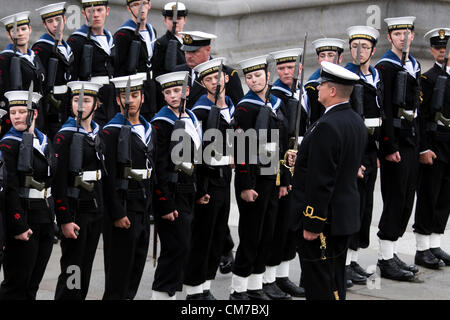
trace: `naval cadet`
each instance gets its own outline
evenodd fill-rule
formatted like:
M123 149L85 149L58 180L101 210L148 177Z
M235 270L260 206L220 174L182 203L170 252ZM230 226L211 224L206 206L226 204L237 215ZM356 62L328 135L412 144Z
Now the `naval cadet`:
M436 269L440 268L443 264L450 265L450 255L441 249L441 239L446 227L450 211L448 198L449 192L450 138L450 60L445 47L449 48L450 28L435 28L425 34L425 38L429 39L431 53L435 61L434 65L422 75L421 81L422 85L423 100L420 106L419 122L420 126L420 154L419 159L420 167L415 216L413 227L416 239L416 247L415 264L429 268Z
M32 49L40 59L46 71L46 78L44 84L44 94L43 109L45 113L45 126L49 138L53 140L55 134L65 122L71 111L66 107L70 105L69 100L67 82L71 81L74 57L71 48L63 38L63 34L67 20L65 6L65 2L62 2L45 6L36 10L42 18L42 22L46 32L33 44Z
M388 28L387 38L392 45L376 64L379 73L384 86L383 110L385 115L381 128L380 139L380 173L381 191L383 202L383 210L378 226L379 230L377 234L380 244L377 264L381 272L381 276L394 280L407 281L414 279L414 274L418 272L418 268L414 265L408 265L398 257L396 248L398 239L403 236L412 212L417 181L419 152L418 151L418 124L416 119L420 100L420 64L410 53L409 49L414 38L414 16L385 18Z
M55 290L55 300L84 300L88 292L94 258L103 225L103 197L101 184L103 153L99 137L99 125L92 120L98 104L97 93L101 85L90 82L75 81L67 84L72 96L71 103L72 114L57 133L54 140L57 167L53 184L56 217L62 233L61 242L61 256L60 260L61 270ZM80 268L80 287L71 288L67 286L68 277L72 274L69 268L75 265Z
M3 261L4 238L5 236L5 223L4 218L5 200L4 195L6 179L6 167L4 164L3 157L0 150L0 272ZM0 108L0 129L1 131L2 117L8 112L5 110Z
M318 96L319 101L326 109L324 115L309 128L299 148L295 165L292 213L294 218L293 227L298 231L298 248L303 278L302 284L305 290L306 299L335 300L346 298L345 267L346 254L350 236L360 229L360 216L359 195L356 181L367 139L367 130L361 117L352 110L349 101L354 83L359 80L358 76L342 67L332 63L323 61Z

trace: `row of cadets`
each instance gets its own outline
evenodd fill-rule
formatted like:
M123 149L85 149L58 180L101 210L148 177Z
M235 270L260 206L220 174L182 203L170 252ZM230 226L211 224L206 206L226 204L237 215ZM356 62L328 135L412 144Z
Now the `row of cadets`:
M126 0L127 10L131 15L131 19L125 22L117 31L114 35L117 57L115 60L114 75L117 77L139 73L145 74L144 89L145 100L141 110L141 114L148 122L152 118L157 111L156 88L155 80L153 78L153 69L155 64L153 60L155 50L156 35L156 31L152 25L148 22L148 14L151 8L151 1L145 0ZM133 52L133 40L139 43L139 52ZM141 7L140 25L137 27L139 11ZM138 33L135 32L138 27Z
M175 300L177 291L182 291L186 265L190 250L191 228L194 212L194 205L195 201L206 196L196 187L196 176L197 166L194 162L194 153L202 147L202 134L199 121L193 112L185 108L185 99L191 92L185 81L188 81L188 72L183 71L165 74L156 78L162 88L164 97L167 104L155 115L151 122L156 132L156 145L157 151L155 160L157 181L154 194L154 206L155 224L160 238L161 250L154 276L154 281L152 285L152 300ZM184 159L190 155L184 154L181 162L176 164L170 157L176 145L170 141L174 130L183 130L184 135L183 148L191 148L190 159ZM186 92L182 91L185 86ZM182 96L183 92L187 96Z
M0 147L7 170L7 182L5 188L5 213L6 231L4 257L4 278L0 287L0 300L12 299L25 300L35 300L39 285L42 279L53 248L54 229L53 224L54 220L52 190L51 186L55 168L55 163L51 143L45 135L35 127L36 119L38 115L37 105L42 96L38 93L25 91L8 91L4 94L8 101L10 118L12 125L11 129L5 134L0 142ZM28 102L32 103L28 109ZM33 141L28 141L29 136ZM25 140L31 144L25 144ZM27 154L22 154L22 150Z
M103 296L105 300L116 300L133 299L137 292L145 266L149 244L150 232L150 213L153 209L152 198L154 179L154 162L156 150L156 140L153 128L140 113L145 97L143 91L144 75L139 74L111 79L116 89L115 98L120 110L104 127L100 134L104 147L105 162L107 174L104 178L104 194L109 196L105 203L104 230L105 291Z
M423 74L421 79L423 99L420 108L419 120L420 130L420 154L419 158L420 166L415 217L413 227L416 239L416 248L415 263L428 268L437 269L444 265L450 266L450 255L441 249L441 238L445 231L450 211L448 198L449 192L450 134L449 123L450 115L450 57L445 56L446 50L449 46L450 28L435 28L426 33L424 37L429 40L431 53L435 61L434 65L428 71ZM444 76L444 86L438 92L434 91L438 78ZM443 95L442 104L434 104L435 95Z
M217 130L221 137L216 143L210 144L210 136L204 143L205 149L209 146L214 148L210 160L204 157L203 162L199 167L197 178L199 188L203 194L207 194L209 198L196 200L194 210L195 214L192 225L191 252L189 256L184 281L188 300L216 300L211 292L211 281L214 280L220 263L227 232L229 232L228 223L231 199L231 185L232 172L230 155L226 155L227 146L232 143L226 131L233 128L234 105L230 97L226 95L226 84L229 80L229 76L222 70L219 77L220 66L226 63L225 58L216 58L203 63L193 68L198 74L198 79L206 89L207 93L201 96L192 109L199 120L203 129L203 135L207 132L211 135L211 130ZM215 96L217 92L217 102ZM219 110L215 111L218 106Z
M93 262L103 225L103 192L101 183L103 168L103 153L99 137L99 125L92 120L99 103L97 93L101 85L90 82L75 81L67 84L72 97L70 106L72 114L63 125L54 138L55 154L57 165L53 186L55 201L55 210L57 221L61 228L61 256L60 260L61 270L55 292L55 300L84 300L88 292ZM80 287L73 288L68 286L68 278L72 273L69 268L75 265L80 268Z
M46 78L43 84L43 90L44 98L42 102L43 106L44 125L48 136L51 140L64 123L70 114L69 102L70 98L67 94L68 89L67 84L72 78L74 56L71 48L63 38L63 34L67 18L65 15L65 2L52 4L36 9L42 19L43 26L47 32L42 35L32 47L35 54L39 57L46 72ZM56 59L58 65L54 66L54 60L49 59ZM53 78L52 83L48 83ZM55 40L58 34L59 38Z
M263 276L270 251L277 212L279 192L276 183L277 169L265 167L259 162L259 156L250 153L251 149L247 140L245 147L245 162L235 164L235 192L239 213L239 226L238 231L240 240L232 270L232 278L230 299L235 300L271 300L263 290ZM284 156L283 144L288 140L280 134L279 145L273 145L270 129L283 129L282 113L283 109L281 100L270 94L268 85L270 73L268 69L267 56L260 56L242 61L239 64L243 71L249 91L242 99L237 106L234 118L238 136L250 129L257 129L256 122L262 108L270 108L267 124L261 124L261 129L267 129L269 139L267 144L260 143L259 148L266 148L266 152L279 152L280 158ZM287 189L290 172L284 169L280 187ZM266 106L266 94L269 94L269 98ZM269 175L268 171L273 171Z
M95 121L102 127L116 114L117 108L114 100L115 94L114 86L109 81L114 75L114 60L116 57L116 49L113 36L105 27L106 19L110 12L107 0L100 1L96 0L82 0L82 12L87 22L91 27L86 24L84 24L69 37L67 42L73 51L74 58L72 80L91 81L102 84L98 97L101 103L101 107L97 111L94 116ZM93 53L91 62L87 57L89 56L87 46L91 46ZM92 21L88 20L92 15ZM83 74L85 70L87 74ZM90 62L91 64L85 65Z
M29 47L29 41L32 30L29 11L25 11L5 17L0 20L5 25L6 31L6 35L11 42L0 54L0 103L5 109L9 100L5 97L5 93L12 90L28 90L33 81L35 93L43 94L43 83L45 79L45 70L43 65L39 58ZM44 119L41 104L38 105L39 117L37 120L36 127L42 130L44 126ZM7 113L2 128L2 137L11 127L11 122ZM14 27L16 21L17 28Z
M352 106L355 110L363 119L368 131L368 139L361 165L363 166L363 177L358 178L358 187L360 198L360 206L361 226L360 231L351 237L346 263L347 288L354 284L366 284L368 278L371 274L366 272L358 263L358 254L360 249L369 247L370 236L370 227L372 218L373 204L373 197L379 164L378 157L378 148L380 128L382 121L382 99L383 87L378 70L370 65L371 59L375 53L379 34L378 30L369 26L352 26L347 29L350 51L353 62L347 64L345 68L357 74L360 78L357 85L362 86L362 90L353 89L351 102ZM360 56L358 56L358 45L360 52Z
M5 191L6 173L6 167L3 160L3 157L0 150L0 270L1 272L1 267L3 263L3 252L5 236L5 223L4 219L5 205L4 207L5 201L5 194L4 189ZM6 111L0 108L0 131L1 129L1 119L6 113Z

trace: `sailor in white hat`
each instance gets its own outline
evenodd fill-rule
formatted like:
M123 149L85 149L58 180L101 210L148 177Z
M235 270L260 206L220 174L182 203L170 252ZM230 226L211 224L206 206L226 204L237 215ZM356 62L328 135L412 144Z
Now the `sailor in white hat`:
M450 157L448 141L450 121L450 101L448 97L450 90L450 59L447 48L449 48L450 28L440 27L428 31L424 37L429 41L431 53L435 61L434 65L422 75L421 81L423 100L420 107L423 126L421 126L422 138L420 148L420 154L419 158L421 174L421 179L418 184L415 217L413 227L416 240L416 246L415 263L426 268L437 269L445 265L450 265L450 255L441 248L441 240L446 228L450 210L448 206L448 198L446 190L449 177L448 171L449 165L445 159ZM436 96L445 95L441 104L432 104ZM438 82L445 85L440 86Z
M53 184L54 196L56 204L55 209L57 221L61 228L61 270L55 290L55 300L85 300L88 291L93 260L103 226L103 199L101 182L104 156L101 148L96 147L96 139L100 128L98 124L92 119L98 104L97 94L102 84L79 81L74 81L67 84L71 91L71 115L54 137L55 150L58 160L58 164ZM76 265L80 268L81 274L80 287L67 287L67 281L71 273L68 267ZM73 167L77 168L75 173Z
M414 23L415 17L411 16L384 19L388 27L387 37L391 44L391 48L385 53L377 63L376 67L379 71L385 87L382 104L385 116L381 127L380 148L380 168L381 191L383 195L383 210L379 225L378 237L380 241L378 263L382 277L403 281L414 281L414 274L420 270L414 265L408 265L397 256L397 240L403 236L412 211L418 171L418 124L417 117L420 100L420 63L410 54L410 46L414 36ZM401 90L404 94L398 94Z

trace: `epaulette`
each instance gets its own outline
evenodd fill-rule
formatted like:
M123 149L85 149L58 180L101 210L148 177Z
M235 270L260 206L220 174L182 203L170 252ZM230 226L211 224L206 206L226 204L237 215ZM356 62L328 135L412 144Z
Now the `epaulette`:
M231 72L231 76L232 76L236 73L239 72L235 69Z
M428 77L423 74L420 76L424 79L428 79Z
M316 90L316 88L314 86L308 85L304 87L306 88L304 89L309 89Z

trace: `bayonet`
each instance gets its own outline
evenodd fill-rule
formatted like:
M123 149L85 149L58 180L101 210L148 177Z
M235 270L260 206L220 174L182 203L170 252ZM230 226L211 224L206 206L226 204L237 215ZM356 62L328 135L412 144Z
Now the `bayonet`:
M356 64L358 68L358 76L360 76L361 68L361 61L360 63L361 57L361 44L359 40L358 42L357 51L356 60Z
M91 4L91 9L89 13L88 24L88 39L91 39L92 27L92 20L93 16L94 6L95 5Z
M63 17L60 17L60 21L59 19L57 29L55 35L55 40L54 49L55 53L57 52L57 48L61 37L61 26L63 19Z
M266 92L265 101L265 105L269 105L268 104L270 100L271 91L273 84L275 80L275 75L276 71L274 70L273 65L276 64L274 59L273 56L269 55L267 58L267 69L269 73L270 71L270 76L268 82L268 88Z
M291 91L293 95L294 95L297 89L297 83L299 78L300 68L300 61L302 52L296 58L294 70L292 86L291 87Z
M125 109L124 124L126 124L126 122L128 119L129 106L130 102L131 84L131 77L128 77L127 84L125 90Z
M176 33L176 30L178 14L178 1L176 1L176 3L173 9L173 20L172 18L173 23L172 28L172 32L175 37Z
M139 30L141 26L142 21L141 16L142 16L143 4L143 0L140 0L140 5L139 7L137 19L136 26L135 34L137 35L139 34Z
M28 92L27 108L28 110L32 110L32 102L34 87L34 83L35 82L31 81L30 86Z
M402 57L401 62L402 66L404 66L406 61L407 55L409 33L409 29L407 27L404 37L404 41L402 51Z
M217 85L215 94L214 105L217 105L217 103L220 93L221 89L221 85L220 83L223 70L223 62L221 62L221 63L218 70L217 81Z
M77 132L78 132L81 125L82 115L83 109L84 91L84 84L82 84L81 90L80 90L78 103L77 116L77 123L76 121L77 128Z
M445 74L446 72L446 67L449 59L450 49L450 37L447 41L446 49L445 53L444 60L442 68L443 73Z
M181 97L181 99L179 109L180 112L179 117L181 120L181 116L184 112L184 107L186 100L187 89L189 78L189 74L186 74L185 78L183 82Z
M17 50L17 27L18 29L17 24L17 18L15 15L14 19L13 30L13 41L14 48L13 50L15 54Z

